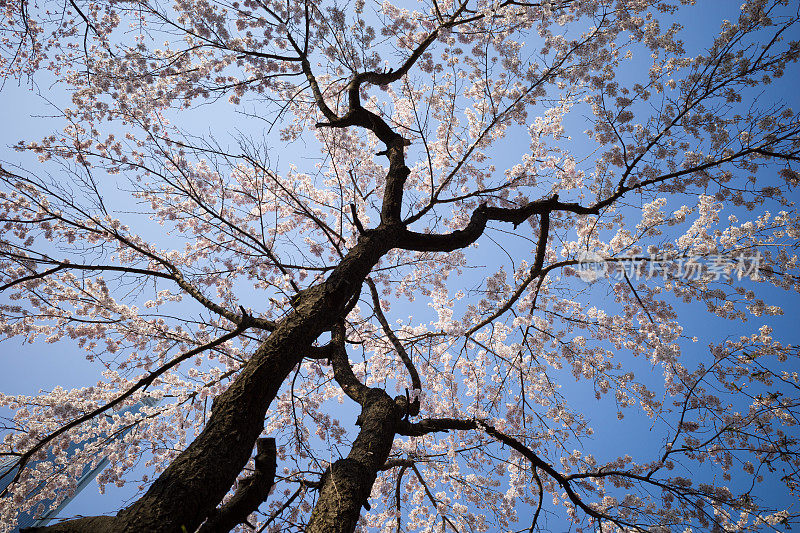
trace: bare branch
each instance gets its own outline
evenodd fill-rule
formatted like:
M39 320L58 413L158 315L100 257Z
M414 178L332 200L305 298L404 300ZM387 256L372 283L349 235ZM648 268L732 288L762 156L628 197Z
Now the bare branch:
M386 335L394 347L409 373L412 381L412 387L416 390L421 390L422 388L420 377L410 357L404 347L391 328L381 308L380 298L374 283L370 278L366 278L366 282L370 289L372 297L374 312Z

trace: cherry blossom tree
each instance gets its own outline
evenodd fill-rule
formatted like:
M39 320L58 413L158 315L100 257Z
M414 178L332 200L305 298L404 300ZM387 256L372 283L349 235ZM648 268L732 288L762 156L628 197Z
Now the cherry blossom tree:
M800 7L794 0L748 0L715 22L691 0L426 0L417 2L76 0L37 3L3 2L2 67L5 83L44 83L71 100L53 104L60 126L6 152L0 175L0 334L32 343L72 343L104 369L103 379L84 388L26 396L1 394L0 405L13 411L0 451L16 477L0 497L0 522L10 529L19 510L39 515L68 496L83 465L109 457L100 483L124 483L139 458L146 457L151 478L131 506L48 526L47 531L437 531L530 531L569 523L578 531L773 531L796 524L800 458L797 348L772 334L781 301L799 290L797 250L800 224L792 196L799 182L800 122L777 90L798 72ZM698 311L734 324L740 335L695 339ZM648 434L607 442L612 434L639 430ZM701 23L703 39L684 28ZM131 411L145 397L158 403Z

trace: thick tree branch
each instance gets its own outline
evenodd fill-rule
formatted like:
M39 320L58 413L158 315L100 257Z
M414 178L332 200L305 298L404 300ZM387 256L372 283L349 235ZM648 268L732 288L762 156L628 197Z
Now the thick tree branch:
M338 348L332 343L327 343L322 346L311 346L307 351L305 357L309 359L316 360L321 360L330 361L334 353Z
M353 531L363 506L369 509L367 502L378 472L382 470L390 451L404 409L383 391L376 388L370 388L362 399L362 411L358 418L361 428L348 456L335 462L324 474L321 481L322 486L318 500L306 529L306 533L349 533Z
M465 228L446 234L423 234L406 230L400 236L398 247L410 250L434 252L448 252L467 247L478 239L482 234L486 227L487 222L491 220L510 222L516 227L535 214L541 215L558 211L584 215L600 213L598 208L582 206L576 203L566 203L558 201L558 194L549 198L534 201L518 208L508 208L492 207L482 203L473 213ZM537 253L537 261L541 255ZM542 262L545 255L541 254Z
M276 449L276 443L274 438L260 438L257 442L257 453L255 457L255 471L249 476L242 480L232 498L213 513L205 523L198 529L198 533L226 533L230 531L237 525L245 522L249 514L255 512L261 503L265 501L274 484L277 466Z
M331 123L340 119L327 104L316 79L311 69L310 63L303 53L301 62L302 68L311 89L315 102L326 119ZM302 54L299 48L295 49Z
M349 108L345 115L339 117L329 108L319 87L303 50L289 37L291 43L303 59L302 66L311 87L314 98L327 122L317 124L317 127L330 127L343 128L353 126L359 126L372 132L388 148L382 153L388 156L390 164L386 179L381 215L382 223L400 223L403 193L405 181L410 172L406 165L403 150L411 143L390 127L384 119L361 105L360 98L361 85L366 82L381 85L389 84L402 78L419 59L425 51L438 37L440 30L458 24L457 19L466 7L467 2L462 2L449 19L438 28L431 32L415 49L399 69L382 73L366 72L357 74L352 78L347 87Z
M765 148L760 146L748 148L722 158L689 168L655 177L634 185L625 186L622 182L614 193L590 206L584 206L577 203L568 203L560 202L557 194L550 198L537 200L517 208L507 208L493 207L482 204L474 211L468 223L463 229L454 231L448 234L424 234L406 230L401 234L398 246L407 250L437 252L448 252L467 247L478 239L482 234L488 221L492 220L510 222L516 227L533 215L561 211L581 215L598 215L604 209L629 192L686 175L707 170L742 158L748 155L756 153L773 157L781 157L778 153L764 153ZM771 142L770 145L789 138L797 132L791 132Z
M787 153L781 153L759 148L759 149L754 150L754 152L765 156L778 158L787 160L792 161L800 161L800 157L796 155Z
M334 326L332 333L332 338L331 343L333 346L330 359L333 367L334 374L334 378L341 387L344 392L359 405L363 405L369 391L369 388L362 384L354 374L347 355L345 343L345 328L343 322Z

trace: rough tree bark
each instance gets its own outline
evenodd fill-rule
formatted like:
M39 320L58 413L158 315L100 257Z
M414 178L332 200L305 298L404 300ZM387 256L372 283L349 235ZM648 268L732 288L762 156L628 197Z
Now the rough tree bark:
M378 472L387 460L399 424L410 406L404 397L393 399L382 389L367 387L358 381L350 366L345 349L345 335L343 323L334 328L332 342L334 346L331 359L334 369L334 377L347 395L362 406L362 410L356 422L361 428L348 456L333 463L322 477L319 498L310 518L306 531L310 533L346 533L354 530L362 507L369 508L367 502Z
M322 478L319 498L310 518L306 531L310 533L342 533L354 531L362 507L368 508L367 501L378 473L388 457L395 436L398 423L402 417L404 409L384 391L372 387L364 396L360 418L361 428L348 456L333 463Z
M198 530L198 533L224 533L232 530L235 526L246 522L249 515L266 499L274 485L277 466L277 446L274 438L260 438L257 442L257 453L254 461L255 465L254 472L240 482L232 498L221 507L214 512Z

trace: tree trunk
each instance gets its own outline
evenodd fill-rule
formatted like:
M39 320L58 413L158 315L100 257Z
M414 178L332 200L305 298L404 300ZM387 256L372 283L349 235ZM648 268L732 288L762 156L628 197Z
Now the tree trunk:
M351 532L355 529L362 507L366 505L379 469L384 465L391 450L397 427L405 410L382 390L373 388L368 392L359 417L361 429L347 458L336 461L323 476L319 499L313 510L307 529L307 533L342 533Z

